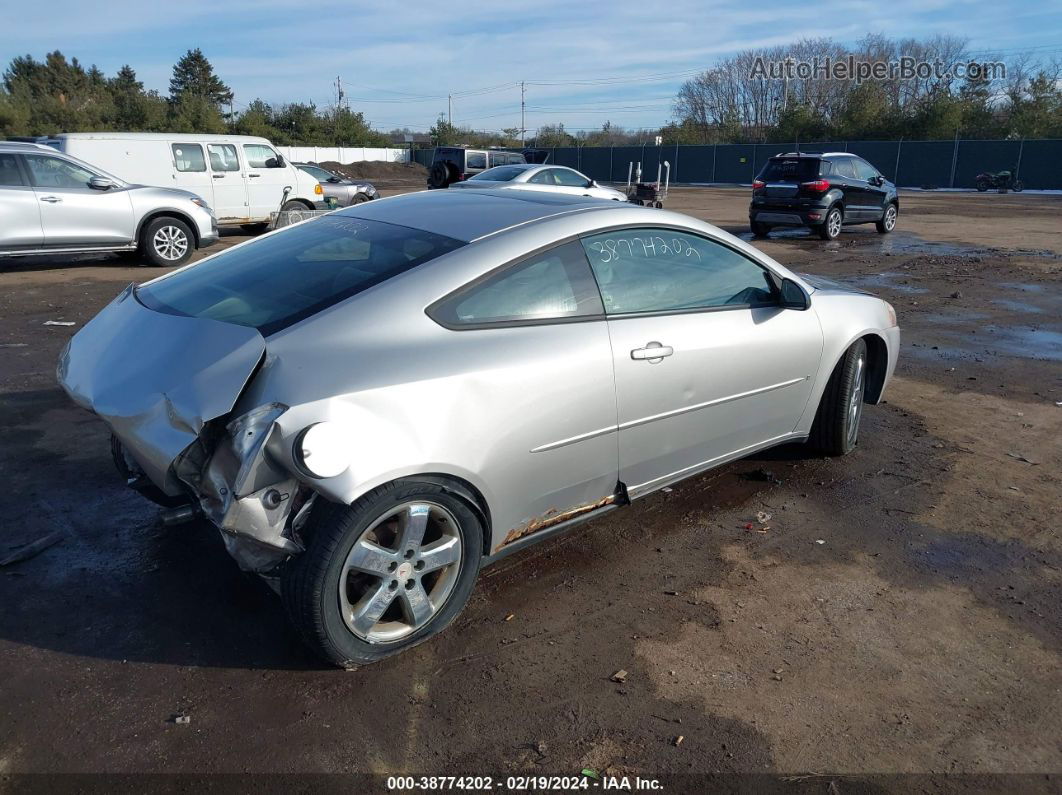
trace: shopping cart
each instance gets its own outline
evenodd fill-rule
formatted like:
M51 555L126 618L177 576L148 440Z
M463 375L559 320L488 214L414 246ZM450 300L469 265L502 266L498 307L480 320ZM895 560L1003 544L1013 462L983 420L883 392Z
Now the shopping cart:
M636 172L633 160L629 165L627 189L626 193L629 201L635 204L663 208L663 201L667 199L669 186L670 166L669 160L658 164L658 173L656 182L641 182L642 170L641 162L637 163Z

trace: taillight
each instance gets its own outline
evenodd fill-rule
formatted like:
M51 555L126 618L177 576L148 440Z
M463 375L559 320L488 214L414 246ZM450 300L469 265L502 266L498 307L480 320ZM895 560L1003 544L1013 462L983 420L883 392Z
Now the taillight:
M801 188L813 193L825 193L831 188L830 183L825 179L820 179L812 181L801 183Z
M767 184L763 181L757 179L752 182L752 190L756 190L764 188Z

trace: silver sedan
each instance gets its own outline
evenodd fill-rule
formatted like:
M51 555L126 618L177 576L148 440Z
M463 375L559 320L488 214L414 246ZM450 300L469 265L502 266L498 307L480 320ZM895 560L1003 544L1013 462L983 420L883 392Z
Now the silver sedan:
M359 205L257 238L145 284L127 288L74 337L59 361L58 378L73 400L97 413L113 430L115 462L132 486L169 507L164 520L203 516L215 525L240 567L260 574L276 587L301 635L321 656L343 667L370 663L420 643L447 626L461 610L483 565L713 467L778 444L806 441L818 451L840 456L856 448L863 405L878 403L896 364L900 336L892 306L871 295L790 271L741 240L688 216L611 202L533 192L460 190L415 193Z
M494 167L481 172L464 181L451 184L451 188L508 189L520 189L627 202L627 196L620 191L600 185L594 180L571 168L551 165L515 164Z

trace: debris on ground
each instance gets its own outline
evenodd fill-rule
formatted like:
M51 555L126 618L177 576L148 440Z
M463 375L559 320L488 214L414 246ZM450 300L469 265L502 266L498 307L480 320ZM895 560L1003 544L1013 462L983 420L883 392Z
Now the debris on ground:
M77 324L73 321L62 321L48 320L43 323L43 325L48 326L73 326Z
M628 676L628 671L621 669L616 672L610 677L611 681L620 683L624 683Z
M664 493L670 493L674 490L670 487L665 487L661 489Z
M1013 452L1009 452L1006 454L1010 457L1031 465L1039 465L1041 461L1029 458L1027 455Z
M175 724L180 725L186 725L191 723L191 716L184 714L175 714L171 717L171 721Z
M600 775L592 768L583 768L580 774L584 777L593 779L597 780L600 779Z
M685 739L683 735L679 735L674 737L672 742L674 746L678 746L682 744Z
M757 512L756 517L757 521L761 524L766 524L772 518L772 514L761 510Z
M507 622L511 621L515 618L515 614L511 613L510 613L505 616L504 621Z
M777 485L782 484L782 480L775 475L773 471L761 468L759 468L743 474L743 477L748 480L771 483Z
M823 545L827 542L823 539L816 539L815 543L819 545Z
M26 560L35 556L57 543L63 540L64 536L61 532L56 531L40 538L32 542L21 547L0 561L0 566L5 566Z

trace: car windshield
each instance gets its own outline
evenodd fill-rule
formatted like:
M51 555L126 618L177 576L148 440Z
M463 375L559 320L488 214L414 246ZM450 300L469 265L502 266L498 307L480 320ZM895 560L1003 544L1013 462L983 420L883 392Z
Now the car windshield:
M527 165L506 165L488 169L471 177L469 180L511 181L527 170Z
M385 280L464 245L461 241L404 226L339 215L330 215L296 225L278 233L226 251L138 289L136 295L147 308L172 314L206 318L255 328L267 336Z
M766 182L799 182L817 179L819 175L819 160L812 158L772 158L765 166L757 179Z
M315 177L320 181L326 181L336 176L320 167L309 165L300 165L299 168L305 172Z

